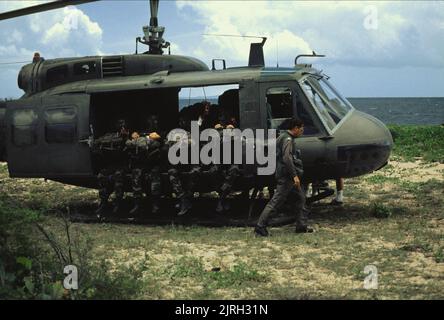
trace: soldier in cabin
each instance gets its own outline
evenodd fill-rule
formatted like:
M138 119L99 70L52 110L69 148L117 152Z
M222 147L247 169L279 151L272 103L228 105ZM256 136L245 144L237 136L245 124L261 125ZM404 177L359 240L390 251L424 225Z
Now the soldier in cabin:
M148 147L146 163L148 170L148 182L149 190L151 201L151 212L156 215L160 210L159 204L162 192L161 183L161 175L163 164L162 154L163 150L162 140L160 135L156 132L151 132L147 137Z
M221 139L221 150L224 149L223 145L229 142L231 150L231 158L229 164L220 164L223 177L223 182L219 190L219 200L216 209L216 213L222 213L230 210L230 205L227 199L228 196L233 190L234 185L236 181L241 175L241 169L240 165L234 163L234 142L235 138L232 133L235 128L232 124L228 124L225 129L226 135L222 134Z
M130 138L126 142L126 148L128 152L129 158L129 168L131 172L131 183L133 194L134 201L134 205L130 212L130 215L138 213L141 207L141 203L143 195L143 190L142 186L144 173L146 172L146 162L148 151L148 139L146 136L142 136L137 132L133 132Z
M100 203L98 208L95 213L100 220L107 209L109 199L112 193L115 192L115 205L113 213L117 213L121 202L123 198L125 169L127 166L123 152L124 146L129 134L126 123L124 119L117 120L116 131L111 133L107 133L94 141L92 150L94 155L100 159L98 160L102 163L102 167L97 177L98 182Z

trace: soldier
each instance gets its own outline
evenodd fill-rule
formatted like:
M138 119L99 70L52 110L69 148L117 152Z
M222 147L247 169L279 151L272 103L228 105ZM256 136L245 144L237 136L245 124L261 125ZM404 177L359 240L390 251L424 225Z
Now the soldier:
M130 160L129 167L131 171L131 181L134 200L134 206L130 212L131 215L136 213L140 210L142 197L142 183L143 177L146 167L146 162L148 151L148 138L145 136L140 136L138 132L133 132L130 139L126 141L126 146L129 153L129 158Z
M191 192L184 190L182 181L180 177L181 170L177 167L171 166L167 172L169 181L172 189L176 196L179 201L176 203L175 207L178 211L177 215L180 216L185 214L192 208L191 199L193 195Z
M231 154L232 158L231 160L231 164L226 165L222 165L222 171L224 178L224 180L220 188L219 195L219 200L216 209L216 213L222 213L230 210L230 204L225 200L231 192L233 188L234 184L237 179L241 174L241 170L239 165L235 164L233 160L234 154L234 150L233 149L234 145L232 136L222 136L221 143L221 148L223 151L223 143L231 143ZM232 130L235 128L233 124L228 124L225 129Z
M160 211L159 203L162 191L161 186L161 175L162 163L163 163L161 155L162 149L161 136L156 132L151 132L148 136L148 146L147 163L146 165L150 168L148 173L150 182L149 184L152 208L151 213L156 214Z
M217 120L216 119L217 116L215 110L208 101L203 101L201 106L198 111L198 116L197 121L199 128L200 131L202 131L209 128L213 128L216 124Z
M276 176L277 184L275 193L262 212L254 231L257 236L265 237L269 235L266 227L271 216L279 209L280 209L287 199L293 202L292 208L295 212L296 222L295 232L300 233L313 232L313 229L307 226L303 221L303 209L305 201L305 196L301 186L301 178L303 174L303 167L300 158L300 153L295 147L295 139L303 134L303 121L294 118L286 120L286 127L288 130L280 135L276 141Z
M186 187L186 190L181 200L181 209L178 215L183 215L187 213L192 207L191 201L199 183L202 179L206 179L210 180L210 183L214 184L214 181L219 181L221 177L221 166L218 164L213 163L206 165L192 165L188 173L188 183ZM218 130L221 137L221 144L222 142L222 134L223 126L219 123L214 126L214 129Z
M115 205L113 213L116 213L123 198L124 177L126 164L122 155L122 151L125 143L128 137L128 130L126 127L126 121L122 119L117 121L116 132L106 134L94 141L93 152L100 157L102 161L109 162L99 171L98 178L100 204L96 212L97 216L100 220L108 205L109 198L114 190L115 194Z
M192 201L196 187L199 181L201 170L199 165L188 165L182 164L177 168L179 169L173 168L169 170L169 176L172 187L175 192L179 202L176 208L179 209L178 216L184 215L190 211L192 207ZM183 137L179 139L179 143L185 143L189 149L193 143L190 132L187 132L187 136ZM188 176L187 183L185 188L183 188L183 183L179 176L179 171L183 173L187 172Z
M39 52L35 52L33 58L32 63L36 63L42 61L46 60L42 57L41 57Z

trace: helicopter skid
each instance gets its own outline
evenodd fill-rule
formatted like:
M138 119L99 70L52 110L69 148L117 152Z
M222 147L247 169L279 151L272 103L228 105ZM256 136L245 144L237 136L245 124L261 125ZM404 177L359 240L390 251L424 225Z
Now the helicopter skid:
M154 214L151 212L149 203L145 203L137 214L131 216L129 213L132 207L131 201L125 201L122 204L122 210L116 214L112 214L113 208L111 204L99 218L95 213L96 208L90 206L71 208L69 217L72 222L91 223L113 223L130 224L153 225L195 225L211 227L242 227L255 226L259 215L266 203L265 199L256 199L251 210L248 201L240 199L230 199L231 209L229 212L218 214L215 210L218 199L203 198L193 200L193 208L186 214L182 216L177 216L177 211L174 206L176 202L175 199L162 199L160 206L160 213ZM290 224L295 221L294 217L281 213L271 221L270 226L281 226Z

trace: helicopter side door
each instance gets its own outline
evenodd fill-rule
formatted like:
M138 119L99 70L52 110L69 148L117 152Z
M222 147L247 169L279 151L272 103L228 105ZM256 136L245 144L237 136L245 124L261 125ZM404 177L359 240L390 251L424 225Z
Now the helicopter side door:
M35 98L28 98L10 101L6 102L6 112L5 116L6 126L6 149L8 168L11 177L42 177L43 171L43 166L46 156L39 146L39 131L40 123L39 118L41 97Z
M42 98L41 111L41 117L42 127L40 141L40 146L46 155L46 161L43 166L46 178L67 177L75 177L90 176L93 174L91 152L89 145L90 138L92 135L90 123L90 95L86 94L75 94L67 96L48 96Z
M306 173L306 176L310 179L312 175L320 174L323 168L321 164L325 162L326 150L326 141L320 138L324 137L326 133L325 129L304 97L297 83L292 81L274 82L262 82L260 85L260 104L263 127L270 129L275 129L279 132L280 125L286 118L297 117L304 121L304 135L297 139L297 148L301 150L301 155Z
M88 141L90 135L89 116L89 108L90 96L86 94L74 94L63 96L50 96L30 98L8 102L6 115L7 127L7 154L8 166L11 177L42 177L47 178L92 176L91 156Z

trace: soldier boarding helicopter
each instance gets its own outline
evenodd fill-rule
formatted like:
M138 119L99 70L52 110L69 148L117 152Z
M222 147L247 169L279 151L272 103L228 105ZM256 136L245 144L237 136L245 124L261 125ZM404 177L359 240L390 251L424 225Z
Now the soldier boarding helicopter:
M158 119L159 132L167 132L179 126L182 114L179 107L179 92L186 88L206 88L215 86L230 85L236 88L224 91L218 98L218 103L211 107L223 115L235 119L238 129L278 129L285 119L299 117L305 124L304 135L297 140L304 165L304 179L306 183L330 179L354 177L370 173L386 165L393 145L391 134L381 121L356 109L331 84L328 77L310 64L298 63L300 57L319 57L315 54L297 56L293 67L266 68L264 61L263 48L266 38L260 43L251 43L248 66L227 68L224 60L222 69L215 68L218 59L213 59L211 70L204 62L192 57L164 54L164 49L169 49L170 44L163 39L165 28L158 25L157 16L159 1L152 1L150 25L143 27L144 37L136 39L136 43L148 45L149 51L141 53L129 54L107 56L92 56L76 58L42 59L23 66L18 76L18 86L25 92L21 98L0 105L0 160L7 161L10 178L43 178L68 184L92 188L98 188L97 175L103 168L104 159L93 155L92 147L97 139L115 130L115 125L121 118L139 130L145 127L147 118L155 115ZM250 197L252 203L261 187L273 185L274 175L256 176L258 163L246 167L234 186L235 190L256 189ZM0 14L0 20L53 9L68 5L86 3L92 0L65 1L61 0ZM330 188L308 201L317 201L334 193ZM201 183L198 192L214 191L214 186ZM162 171L162 184L168 185L167 173ZM127 184L124 189L131 191Z

